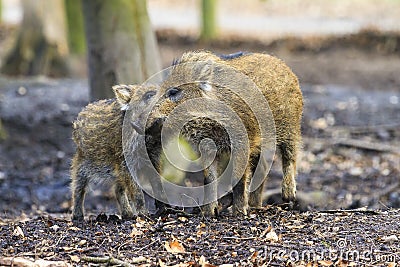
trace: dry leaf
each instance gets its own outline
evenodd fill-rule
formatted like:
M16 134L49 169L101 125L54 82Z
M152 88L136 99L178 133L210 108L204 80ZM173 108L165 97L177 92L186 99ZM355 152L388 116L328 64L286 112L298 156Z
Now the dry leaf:
M269 226L261 233L260 238L262 238L273 229L271 228L273 227Z
M197 229L201 228L205 228L206 226L206 224L204 223L199 224L196 228L199 228Z
M305 228L306 225L287 225L286 227L291 230L296 230Z
M178 217L178 220L182 222L187 222L188 220L188 218L184 217Z
M25 237L25 236L22 230L18 225L14 230L13 235L15 236L19 236L23 238Z
M132 237L140 236L143 235L143 231L139 230L138 231L135 227L134 230L133 228L129 236Z
M159 266L162 267L166 267L166 265L160 258L158 261Z
M333 264L333 262L328 260L322 260L318 261L318 264L321 266L332 266Z
M196 234L197 237L201 238L201 236L206 234L208 233L204 231L200 229L200 230L197 231Z
M167 265L159 259L159 266L162 267L188 267L195 266L191 263L181 263L173 265Z
M69 227L68 230L75 231L80 231L81 229L77 227L73 226L71 227Z
M140 257L131 258L130 261L132 263L136 263L134 264L139 263L146 262L147 260L147 258L143 256L138 256Z
M185 240L188 242L196 242L197 241L196 238L192 237L189 237Z
M279 241L279 237L278 236L275 232L276 231L271 230L270 232L266 234L265 239L266 240L273 242L275 242Z
M199 260L199 265L202 267L218 267L207 262L204 256L202 255Z
M87 242L87 241L83 239L79 241L78 245L80 246L84 246Z
M69 258L70 256L71 261L76 262L76 263L80 262L80 258L78 256L74 255L70 255Z
M49 228L55 231L55 232L61 227L57 225L53 225L50 227Z
M172 241L168 242L166 241L164 245L165 249L166 247L167 252L174 253L183 253L185 252L185 248L183 246L178 240L174 238Z
M258 252L256 251L254 251L250 257L250 260L253 262L255 262L256 258L257 260Z
M144 223L142 222L137 222L133 225L138 228L143 228L144 227Z
M334 265L338 267L349 267L356 266L358 265L354 262L349 262L348 260L340 259L334 264Z
M386 236L382 238L383 241L387 243L391 243L397 241L398 241L398 239L396 235L389 235L391 236Z
M18 225L14 230L13 233L14 236L18 236L24 238L24 234L22 230Z

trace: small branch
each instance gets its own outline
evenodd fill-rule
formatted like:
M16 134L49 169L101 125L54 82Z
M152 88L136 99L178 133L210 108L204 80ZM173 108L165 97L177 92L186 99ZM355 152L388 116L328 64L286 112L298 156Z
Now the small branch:
M92 257L86 256L81 258L82 261L96 263L106 263L112 265L119 265L125 267L133 267L135 266L130 263L111 257ZM147 261L148 260L144 257L143 256L139 257L133 258L131 260L132 263L139 263Z
M381 214L380 212L373 210L368 210L364 208L358 208L360 209L342 210L327 210L319 211L319 213L335 214L338 213L360 213L373 215L377 215Z
M400 182L396 182L392 184L387 186L383 189L374 193L374 197L378 199L395 191L399 189L400 185Z
M333 141L333 144L342 146L353 147L361 149L374 151L381 152L388 152L400 155L400 150L391 145L381 143L366 141L354 139L338 139Z
M258 237L242 237L228 236L224 236L221 238L226 239L242 240L254 240Z

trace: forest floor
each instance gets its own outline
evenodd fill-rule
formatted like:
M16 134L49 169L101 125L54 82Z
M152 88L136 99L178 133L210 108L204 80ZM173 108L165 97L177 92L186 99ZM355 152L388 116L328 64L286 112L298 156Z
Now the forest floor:
M81 79L18 78L14 79L0 77L0 116L7 132L8 138L0 142L0 266L87 266L110 265L131 266L216 266L224 264L232 266L393 266L400 263L400 79L400 34L371 30L349 35L331 37L285 38L267 42L234 36L206 44L198 42L195 37L170 31L159 31L158 36L163 63L166 67L186 50L207 49L220 53L229 53L241 50L270 53L283 59L299 77L305 100L303 123L304 148L299 160L298 190L299 205L297 210L289 211L280 206L280 188L281 174L278 160L273 164L265 194L264 209L255 210L246 218L233 217L229 211L214 219L184 213L177 210L156 218L140 218L130 221L122 221L113 214L118 214L112 194L106 190L107 184L94 185L86 201L87 219L85 224L73 225L70 220L69 166L74 149L71 139L71 122L88 100L87 80Z

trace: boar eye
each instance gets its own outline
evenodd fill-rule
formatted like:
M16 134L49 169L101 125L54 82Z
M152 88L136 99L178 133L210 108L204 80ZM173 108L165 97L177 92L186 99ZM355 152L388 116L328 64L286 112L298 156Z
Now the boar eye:
M202 89L204 91L211 91L212 89L211 83L210 85L208 82L201 82L199 85L200 89Z
M156 93L155 91L149 91L145 93L142 98L145 102L149 101Z
M173 87L169 89L168 89L166 93L166 97L167 97L172 101L178 101L180 99L181 95L181 90L178 88Z

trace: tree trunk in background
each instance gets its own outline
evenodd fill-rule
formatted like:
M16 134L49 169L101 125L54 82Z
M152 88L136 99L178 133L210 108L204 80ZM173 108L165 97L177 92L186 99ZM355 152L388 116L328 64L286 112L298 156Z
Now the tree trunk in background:
M84 34L83 18L81 0L64 0L65 2L67 22L68 32L68 39L69 49L72 54L80 55L84 54L86 50L85 33Z
M7 134L2 124L1 117L0 120L0 141L1 141L7 138Z
M134 15L136 32L138 39L138 44L140 48L141 54L142 71L145 78L146 79L157 72L161 71L161 61L158 47L156 37L153 30L148 14L147 9L147 0L133 0L134 6Z
M91 88L91 100L114 97L111 87L118 83L131 84L142 83L150 76L160 70L160 59L155 37L150 25L145 0L82 0L87 44L90 86Z
M65 76L68 72L67 64L65 60L68 54L68 50L66 30L64 0L22 0L23 13L23 18L15 46L5 59L2 68L3 73L11 75L36 75Z
M201 25L201 36L200 34L201 39L206 41L214 39L217 35L216 16L216 14L217 0L201 0L201 20L202 18Z

